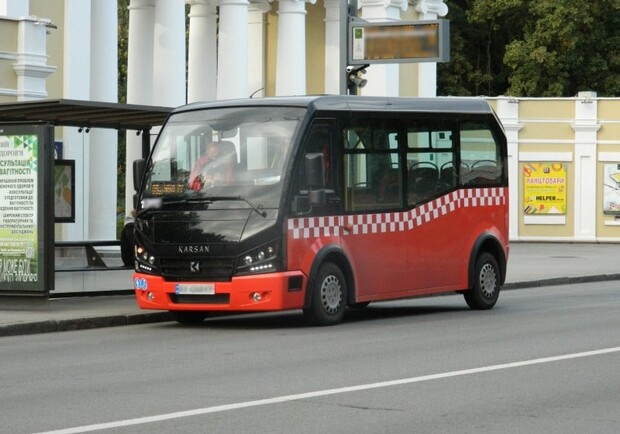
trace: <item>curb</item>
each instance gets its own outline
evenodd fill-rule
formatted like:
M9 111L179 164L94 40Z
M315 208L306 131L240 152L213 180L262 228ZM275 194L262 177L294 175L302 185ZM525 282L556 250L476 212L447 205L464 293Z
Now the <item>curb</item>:
M594 275L586 276L564 277L544 279L533 281L527 281L507 283L502 286L502 290L520 289L541 287L584 283L588 283L608 281L620 280L620 273L614 273L612 274Z
M124 315L116 315L97 317L78 318L62 320L55 320L41 321L29 323L20 323L0 326L0 337L37 334L91 329L113 327L172 321L172 315L168 312L156 312L151 313Z

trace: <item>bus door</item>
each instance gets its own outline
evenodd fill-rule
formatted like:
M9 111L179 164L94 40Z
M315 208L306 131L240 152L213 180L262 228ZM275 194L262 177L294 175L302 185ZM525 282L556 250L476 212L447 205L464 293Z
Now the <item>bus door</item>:
M392 119L366 115L359 116L354 113L350 124L343 129L342 141L343 161L343 192L345 214L343 218L343 245L352 263L356 280L357 300L362 301L386 297L390 294L396 296L407 287L406 246L403 237L406 232L406 214L403 208L403 188L404 172L399 155L399 137L397 123Z
M456 122L448 120L421 118L412 118L405 121L407 142L406 159L408 182L407 204L410 213L411 229L408 235L408 267L412 274L413 289L443 288L457 284L459 279L459 270L463 269L461 262L465 254L461 241L461 234L468 229L463 226L458 215L458 176L460 172L460 159L457 151Z
M315 260L316 255L320 250L329 245L340 246L342 218L342 200L339 192L340 179L337 175L341 170L341 164L334 155L337 131L336 121L332 119L316 119L310 127L302 142L293 170L290 200L290 217L287 224L288 239L287 254L289 269L300 269L307 273ZM322 182L314 181L316 185L309 185L308 166L309 156L315 164L318 158L322 167Z

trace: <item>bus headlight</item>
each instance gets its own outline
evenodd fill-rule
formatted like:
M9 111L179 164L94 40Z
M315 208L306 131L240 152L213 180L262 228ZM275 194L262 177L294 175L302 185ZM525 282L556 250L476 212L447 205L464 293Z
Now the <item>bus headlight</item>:
M153 255L149 253L147 249L137 243L135 246L135 271L143 273L152 274L157 274L156 259Z
M239 257L236 268L237 274L248 274L272 272L279 269L278 242L274 241L245 253Z

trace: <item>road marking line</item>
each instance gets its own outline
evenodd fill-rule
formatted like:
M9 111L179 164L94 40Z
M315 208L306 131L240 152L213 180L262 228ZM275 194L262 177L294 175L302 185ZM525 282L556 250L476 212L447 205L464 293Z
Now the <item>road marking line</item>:
M601 355L620 352L620 347L603 349L563 355L489 366L455 371L381 382L324 390L250 401L221 405L158 415L76 427L38 433L39 434L75 434L115 428L119 428L163 421L240 409L288 402L326 396L409 384L494 371L516 368L533 365Z

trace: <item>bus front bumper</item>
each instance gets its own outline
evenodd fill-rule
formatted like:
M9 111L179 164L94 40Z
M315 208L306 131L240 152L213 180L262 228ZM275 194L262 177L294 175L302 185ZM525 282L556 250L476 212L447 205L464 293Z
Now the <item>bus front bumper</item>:
M230 282L173 282L165 281L162 277L138 273L134 273L133 280L135 293L138 305L143 309L178 311L270 311L300 309L304 306L304 295L307 279L305 275L300 272L292 271L257 275L234 277Z

